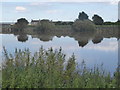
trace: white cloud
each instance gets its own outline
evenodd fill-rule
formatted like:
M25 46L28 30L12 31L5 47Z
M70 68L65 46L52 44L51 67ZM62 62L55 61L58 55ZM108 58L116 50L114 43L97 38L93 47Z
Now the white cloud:
M26 9L26 8L21 6L17 6L15 9L17 10L15 11L25 11Z

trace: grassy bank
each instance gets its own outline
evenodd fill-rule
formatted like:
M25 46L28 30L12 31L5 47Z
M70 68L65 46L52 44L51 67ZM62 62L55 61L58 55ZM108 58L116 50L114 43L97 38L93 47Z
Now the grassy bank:
M49 50L45 50L42 48L40 48L39 52L34 53L34 55L31 55L30 51L26 49L27 50L21 51L23 50L18 50L16 49L14 54L13 55L11 54L8 55L7 51L4 48L4 61L2 71L2 87L5 88L114 88L118 87L118 81L117 76L118 78L118 73L117 73L112 77L111 78L110 74L99 68L95 67L94 69L90 69L86 67L85 63L83 61L80 66L79 64L79 69L75 69L78 68L78 64L75 61L75 57L73 54L66 62L65 57L66 55L62 53L62 51L61 49L57 50L53 50L51 47Z

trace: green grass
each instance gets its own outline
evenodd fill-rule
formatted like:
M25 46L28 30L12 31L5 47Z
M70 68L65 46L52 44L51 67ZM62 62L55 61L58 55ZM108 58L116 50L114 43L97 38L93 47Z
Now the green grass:
M2 87L5 88L116 88L118 87L117 80L118 73L111 77L109 73L105 72L104 70L97 67L93 68L95 69L90 69L86 67L85 62L82 62L80 66L79 64L79 69L75 69L78 68L78 64L75 61L75 56L73 55L66 61L65 56L66 58L66 55L62 53L61 47L59 50L54 50L51 48L48 50L44 50L41 46L40 50L32 55L30 51L26 49L27 50L18 50L16 49L14 54L8 54L4 47L4 62L2 68Z

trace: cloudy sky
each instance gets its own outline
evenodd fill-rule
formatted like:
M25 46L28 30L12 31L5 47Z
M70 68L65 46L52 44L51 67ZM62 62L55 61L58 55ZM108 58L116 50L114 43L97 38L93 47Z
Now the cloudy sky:
M116 21L118 18L118 0L97 0L97 2L94 0L60 0L40 0L38 3L38 0L2 0L2 2L0 4L2 4L2 8L1 6L0 11L2 12L2 16L1 14L0 17L3 17L0 20L2 22L14 22L19 18L23 17L30 21L32 20L30 19L48 19L56 21L56 20L69 21L74 21L78 16L79 12L84 11L88 14L89 18L91 19L94 14L98 14L98 15L102 16L105 21Z

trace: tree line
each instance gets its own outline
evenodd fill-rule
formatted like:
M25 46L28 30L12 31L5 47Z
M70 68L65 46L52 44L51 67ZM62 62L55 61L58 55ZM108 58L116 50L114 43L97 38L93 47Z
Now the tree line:
M120 20L118 18L118 21L114 22L109 22L111 21L104 22L103 18L100 16L96 14L94 14L94 16L92 18L92 22L96 25L118 25L119 24L120 26ZM83 11L81 12L80 12L78 16L78 20L83 20L81 21L88 20L89 20L89 16ZM66 22L58 21L54 23L57 25L71 25L75 22Z
M118 21L114 22L109 22L111 21L105 22L104 22L103 18L100 16L96 14L94 14L94 16L92 18L92 22L96 25L120 25L120 21L118 18ZM17 23L15 23L15 26L19 27L19 24L21 28L21 26L25 27L28 23L28 22L25 18L21 18L17 20ZM79 13L77 21L78 20L82 21L86 20L90 20L91 21L89 18L89 16L83 11ZM61 21L55 21L57 22L52 22L56 25L73 25L74 22L70 21L69 22L63 21L65 22Z

